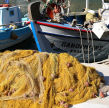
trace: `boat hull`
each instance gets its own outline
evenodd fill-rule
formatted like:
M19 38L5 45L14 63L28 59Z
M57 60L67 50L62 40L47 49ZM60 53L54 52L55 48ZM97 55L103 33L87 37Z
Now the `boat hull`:
M66 52L76 57L81 61L83 61L83 60L92 62L96 60L101 60L103 58L108 56L109 48L108 49L109 41L109 37L108 35L109 33L104 34L103 38L102 39L98 39L90 30L88 30L78 27L69 27L64 25L52 23L42 22L36 22L38 23L31 22L31 26L35 40L37 44L38 50L44 52L51 52L55 53Z
M28 27L30 26L24 26L26 27L22 27L14 30L10 29L0 31L0 50L13 46L25 40L31 36L32 34L32 32L30 28Z

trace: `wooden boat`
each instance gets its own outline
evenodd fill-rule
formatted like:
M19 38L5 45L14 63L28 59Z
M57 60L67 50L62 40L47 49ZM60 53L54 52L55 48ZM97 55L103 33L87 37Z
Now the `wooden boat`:
M109 46L108 48L109 42L109 35L108 37L109 32L107 31L104 33L101 39L100 40L94 32L93 34L92 28L88 28L83 26L84 25L78 25L78 24L74 26L71 25L66 22L59 23L57 22L49 22L40 12L40 2L34 2L30 4L29 3L28 9L29 17L31 20L32 21L27 23L29 24L30 22L31 27L36 43L38 50L42 52L53 52L58 53L63 52L67 52L76 57L81 61L88 62L92 62L97 61L103 59L107 57L109 52Z
M25 25L24 22L21 21L25 19L21 18L21 15L20 10L18 6L11 6L8 4L1 4L0 7L0 50L4 49L19 43L28 38L32 35L31 29L27 26L29 25Z

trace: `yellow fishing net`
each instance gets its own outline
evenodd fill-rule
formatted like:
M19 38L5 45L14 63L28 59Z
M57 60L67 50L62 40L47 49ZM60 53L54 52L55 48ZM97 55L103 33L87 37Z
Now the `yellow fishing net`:
M18 50L11 52L12 51L7 51L3 53L0 53L0 108L68 108L70 104L71 105L83 102L97 95L99 87L101 80L101 78L97 73L94 68L88 67L85 66L79 63L77 59L65 53L58 54L48 53L39 53L35 51L29 50Z

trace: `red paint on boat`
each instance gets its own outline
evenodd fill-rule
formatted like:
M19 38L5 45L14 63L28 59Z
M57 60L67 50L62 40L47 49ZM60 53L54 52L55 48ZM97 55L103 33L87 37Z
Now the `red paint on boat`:
M93 32L90 30L86 31L88 30L77 29L68 27L57 25L47 23L43 22L37 21L34 23L41 25L52 27L64 29L69 30L77 31L88 32ZM26 24L30 24L30 21L29 21L27 22L26 23Z

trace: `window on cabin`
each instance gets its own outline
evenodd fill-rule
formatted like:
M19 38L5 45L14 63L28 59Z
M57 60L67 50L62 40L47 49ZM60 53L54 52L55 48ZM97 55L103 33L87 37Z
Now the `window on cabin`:
M13 16L14 14L14 10L11 10L10 12L10 16Z
M10 23L13 23L13 21L10 21Z
M104 3L109 3L109 0L104 0Z

